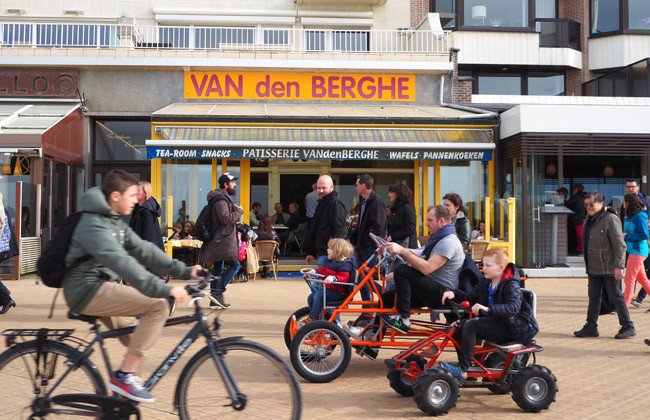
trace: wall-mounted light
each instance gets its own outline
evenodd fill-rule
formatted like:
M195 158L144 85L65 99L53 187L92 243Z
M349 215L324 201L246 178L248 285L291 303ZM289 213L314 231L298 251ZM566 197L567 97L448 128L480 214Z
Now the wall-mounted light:
M612 166L608 163L606 167L604 168L603 173L605 177L610 177L614 175L614 170Z
M24 8L8 8L7 10L6 8L6 13L9 14L23 15L27 13L26 9Z
M85 14L84 10L78 9L65 9L67 10L63 10L63 14L66 15L82 16Z

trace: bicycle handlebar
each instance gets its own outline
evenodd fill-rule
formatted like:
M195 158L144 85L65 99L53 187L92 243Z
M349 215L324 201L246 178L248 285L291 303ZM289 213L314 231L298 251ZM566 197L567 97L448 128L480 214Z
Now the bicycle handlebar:
M208 279L212 280L213 275L207 269L202 269L196 274L205 278L201 279L196 285L185 285L185 289L190 296L195 296L202 293L201 291L207 287L208 283Z

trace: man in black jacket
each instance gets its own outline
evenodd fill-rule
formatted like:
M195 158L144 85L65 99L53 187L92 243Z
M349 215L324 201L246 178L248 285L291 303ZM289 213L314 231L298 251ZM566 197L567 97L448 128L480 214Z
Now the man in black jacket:
M370 237L369 233L373 233L378 236L385 237L386 227L386 208L385 203L381 197L374 191L374 181L371 175L365 174L357 176L356 183L356 188L359 195L364 199L361 203L361 207L359 221L356 228L350 236L350 241L355 247L357 255L357 261L360 266L373 255L376 245ZM374 259L369 265L369 269L374 266L375 262Z
M318 259L317 265L320 267L327 258L327 243L330 238L346 238L346 220L345 207L338 197L338 193L334 191L333 179L327 175L322 175L317 182L317 191L320 199L309 227L304 249L307 254L306 260L306 264L311 264L316 256Z

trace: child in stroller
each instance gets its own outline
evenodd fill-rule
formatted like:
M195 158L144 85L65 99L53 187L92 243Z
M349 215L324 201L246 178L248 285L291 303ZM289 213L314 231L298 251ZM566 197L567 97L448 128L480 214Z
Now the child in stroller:
M250 243L256 239L256 235L254 231L249 225L242 223L237 225L237 233L239 241L239 256L240 268L236 276L239 282L247 282L249 279L249 275L247 267L247 248Z

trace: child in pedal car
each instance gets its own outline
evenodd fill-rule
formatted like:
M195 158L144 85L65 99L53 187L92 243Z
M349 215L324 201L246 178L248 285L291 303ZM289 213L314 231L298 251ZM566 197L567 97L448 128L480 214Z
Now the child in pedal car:
M467 300L471 306L471 312L477 317L461 321L461 326L456 329L454 338L461 346L457 349L459 365L440 363L462 382L467 376L467 372L471 364L471 359L477 340L483 339L498 343L502 343L515 340L528 345L539 330L532 308L524 299L520 286L520 276L514 264L508 262L508 256L504 249L495 248L485 251L483 262L483 277L470 293L466 293L459 290L448 291L443 294L442 300L443 305L447 299L451 299L459 303Z
M319 288L309 295L308 300L308 304L310 308L310 316L304 321L309 322L316 320L319 316L323 309L323 292L325 294L327 301L343 300L349 290L349 286L343 285L338 285L335 283L346 283L350 282L350 274L354 269L354 248L348 240L340 238L333 238L328 241L328 245L327 254L328 258L324 264L315 271L319 274L324 275L325 288Z

